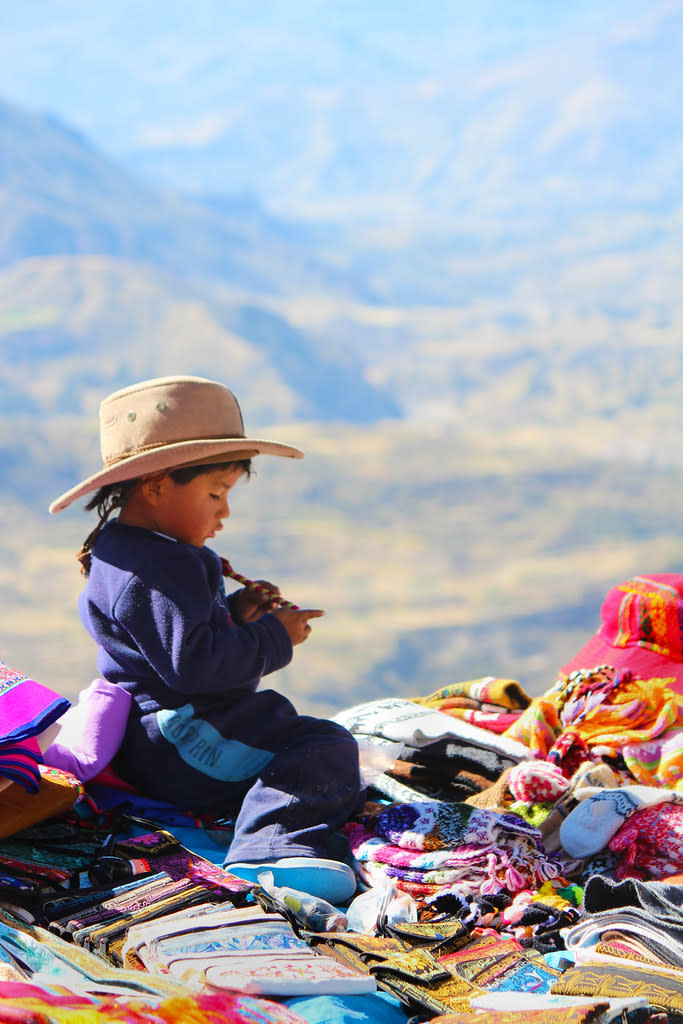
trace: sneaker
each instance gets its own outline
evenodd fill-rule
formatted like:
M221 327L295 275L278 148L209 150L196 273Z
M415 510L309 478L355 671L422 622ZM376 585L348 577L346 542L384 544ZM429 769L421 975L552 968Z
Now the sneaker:
M343 862L312 857L291 857L255 862L246 862L224 863L224 869L245 880L258 883L260 873L269 872L273 874L273 884L278 887L285 886L324 900L334 905L348 902L354 896L357 886L357 881L353 869Z

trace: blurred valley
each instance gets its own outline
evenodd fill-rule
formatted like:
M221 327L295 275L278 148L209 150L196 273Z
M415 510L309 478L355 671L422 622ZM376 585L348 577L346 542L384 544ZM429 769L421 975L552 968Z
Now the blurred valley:
M559 12L545 48L511 29L513 41L536 57L502 61L494 32L476 75L472 50L450 77L409 60L401 23L380 37L378 3L359 59L377 75L371 89L330 94L322 55L318 91L259 90L243 65L232 65L235 110L218 115L222 61L190 39L178 84L151 94L144 118L123 86L116 105L88 92L32 98L14 54L28 31L26 12L14 10L4 44L15 93L0 102L0 658L72 698L96 675L94 651L78 620L78 546L94 524L79 504L51 518L48 502L100 466L97 409L103 395L134 380L185 372L222 380L238 394L249 432L299 444L306 460L257 459L256 475L235 492L232 516L215 545L245 575L272 579L294 602L327 611L289 668L271 681L307 712L325 714L376 696L425 694L452 681L492 674L515 678L533 695L552 685L558 670L595 631L605 591L632 573L683 570L680 509L683 480L683 304L681 254L683 151L671 145L680 111L681 74L671 74L683 27L681 5L663 5L646 21L643 4L628 0L611 27L586 3L574 36ZM126 50L130 88L159 71L161 56L145 50L147 3L139 5L140 52ZM94 4L87 15L93 53L105 66L118 29L105 32ZM61 53L47 19L25 61L44 68ZM431 34L458 47L444 4ZM201 96L213 96L193 137L186 131ZM268 39L249 36L258 59L267 59ZM284 131L294 104L299 134ZM290 39L292 68L303 37ZM187 116L176 91L185 84Z

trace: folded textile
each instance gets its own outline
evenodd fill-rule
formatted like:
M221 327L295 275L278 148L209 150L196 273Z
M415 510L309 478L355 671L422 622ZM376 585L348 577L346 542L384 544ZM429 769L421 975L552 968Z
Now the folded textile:
M593 1024L621 1024L625 1021L644 1024L648 1021L647 1000L643 997L593 999L547 993L537 995L533 993L515 993L513 1010L510 1006L510 994L493 991L474 997L471 1001L472 1009L478 1011L490 1011L484 1016L475 1018L481 1024L515 1024L523 1013L525 1024ZM460 1024L447 1018L434 1018L430 1024Z
M464 709L459 712L449 707L439 709L475 726L501 735L509 730L518 720L522 712L518 711L505 712L482 709Z
M670 922L655 921L648 913L637 907L623 907L590 915L564 931L564 940L567 949L576 951L580 949L590 951L603 941L606 933L617 931L624 935L631 935L648 948L659 963L679 969L683 969L683 925Z
M412 701L396 698L389 698L357 705L338 714L334 719L355 735L377 735L393 741L405 743L418 748L439 740L450 739L497 752L516 761L524 760L530 756L528 748L521 743L437 711Z
M452 973L471 981L477 972L496 963L504 956L511 952L522 953L522 946L516 939L495 934L487 933L475 937L459 949L439 956L439 961Z
M0 838L6 838L30 826L44 821L70 809L84 797L84 787L74 776L55 768L39 765L40 777L37 792L28 794L24 787L14 782L0 792Z
M480 990L463 979L452 976L428 948L412 948L397 938L351 933L333 933L327 936L315 936L313 940L315 948L326 948L330 955L370 972L382 989L394 995L414 1011L415 1006L424 1007L434 1013L459 1008L467 1008L469 996Z
M549 993L552 986L561 974L559 970L549 967L540 955L523 950L521 951L511 951L483 966L471 976L471 982L488 991L502 991L515 994L519 992Z
M207 986L211 989L235 989L244 992L277 996L313 993L323 994L375 992L377 982L365 971L360 971L316 952L294 932L289 922L280 915L268 913L253 907L219 912L175 914L157 921L131 927L123 951L133 946L146 969L158 974L167 975L193 987Z
M28 793L35 793L39 791L40 777L40 765L43 761L43 756L36 738L32 736L25 739L11 742L0 743L0 775L12 782L19 783Z
M402 803L410 803L422 801L426 803L434 800L433 796L408 783L399 780L388 773L384 772L376 776L371 788L375 790L392 801Z
M426 795L434 799L448 799L448 780L440 776L438 772L423 764L409 762L399 758L385 771L388 776L402 782L422 795Z
M491 748L485 747L466 739L451 736L424 743L420 748L405 747L401 757L407 761L424 764L443 775L444 779L451 779L465 771L470 771L487 779L491 782L496 781L505 770L520 763L518 759Z
M240 878L184 846L172 833L164 829L159 829L152 832L118 839L114 845L112 853L120 860L135 864L136 870L165 871L175 880L187 878L211 892L225 895L235 904L244 902L253 887L253 883Z
M447 849L465 841L487 844L496 841L502 833L525 836L535 840L539 832L517 815L476 808L464 803L448 803L432 801L413 805L390 806L373 815L371 827L377 834L406 849L421 850Z
M210 956L202 972L203 983L213 989L225 989L276 997L310 994L343 994L354 995L376 992L377 982L371 975L362 973L327 956L309 952L295 956L284 956L270 952L263 956ZM196 980L196 968L179 962L170 964L169 970L172 975L191 982Z
M480 702L487 702L511 710L522 710L529 706L532 698L527 694L519 683L515 680L490 676L485 676L477 679L453 683L437 690L424 697L415 697L411 700L431 706L440 707L444 701L460 696L474 698Z
M383 964L373 968L373 972L380 986L403 1002L413 1013L416 1007L424 1008L431 1014L459 1011L469 1012L471 998L482 990L464 980L450 975L434 981L426 981L390 970Z
M307 1020L288 1007L270 1000L228 992L192 993L179 987L172 995L152 996L147 1000L144 993L131 1000L121 1000L102 991L96 996L84 996L60 987L53 990L23 981L0 982L0 1020L9 1024L72 1024L77 1021L81 1024L158 1024L162 1022L190 1021L194 1024L215 1024L228 1021L232 1024L307 1024Z
M649 1005L674 1016L683 1013L683 973L679 971L654 972L647 966L624 961L622 965L611 963L587 963L568 968L552 986L552 993L578 996L613 997L622 998L630 996L645 997Z
M193 884L187 879L174 880L164 871L154 875L146 875L125 886L121 887L110 896L95 898L91 903L74 908L66 915L51 922L50 929L56 932L61 929L65 935L74 937L80 933L118 919L127 914L131 916L131 922L136 912L142 911L168 896L185 890Z
M0 660L0 737L7 742L25 740L32 736L36 736L63 715L70 705L70 701L49 688L21 674Z
M584 886L583 904L586 912L591 914L606 910L627 907L638 907L649 914L657 922L683 927L683 888L680 884L663 881L644 881L630 879L618 882L600 875L593 875ZM680 939L683 943L683 929Z
M655 973L668 970L672 968L680 969L679 965L672 962L670 958L663 960L647 944L638 937L628 932L624 932L617 927L604 930L601 940L589 949L577 948L574 952L574 962L578 965L589 962L615 963L619 966L623 966L624 961L631 961L647 967Z
M531 700L517 681L492 677L484 677L480 679L451 684L423 697L410 698L415 702L495 733L502 734L514 724L523 710L530 704Z
M135 923L128 929L123 947L123 953L134 950L148 970L157 970L157 950L154 944L155 940L191 933L198 925L202 929L218 928L227 922L244 924L265 921L281 921L280 915L264 911L260 906L250 906L242 908L229 907L224 904L197 904L165 915L161 918Z
M362 968L367 964L382 961L397 954L410 950L411 946L400 937L369 934L362 932L347 931L347 932L317 933L306 937L314 948L325 949L329 954L342 957L345 961Z
M232 923L224 917L214 926L210 917L195 924L191 930L169 936L159 936L152 940L153 964L163 964L167 970L171 964L179 960L186 962L195 959L205 962L207 958L214 958L233 953L241 956L250 953L290 954L295 952L309 954L310 949L306 942L297 936L288 922L278 915L262 915L259 919L245 923L239 920Z
M432 895L441 888L454 889L469 896L507 891L515 892L529 886L538 886L549 879L561 875L561 864L545 854L538 831L517 815L493 812L466 804L426 803L395 804L346 825L344 830L349 841L359 875L369 885L377 884L384 876L396 879L397 887L414 895Z
M126 932L132 923L162 917L169 912L203 902L206 898L206 892L200 887L186 880L168 884L168 889L160 891L155 899L151 899L143 908L127 909L112 919L89 925L74 932L73 939L75 944L98 954L115 966L122 966L121 950L124 944Z
M95 838L80 838L75 830L66 824L51 822L26 829L4 840L0 848L0 866L3 871L47 887L67 883L72 884L91 863L100 842Z
M42 903L42 918L39 923L63 938L71 939L71 934L82 924L87 923L88 915L101 914L114 901L152 884L157 884L163 881L170 882L170 877L164 871L157 874L138 877L121 884L104 887L88 887L47 896Z
M0 945L24 965L34 983L46 987L59 986L80 995L101 997L108 994L117 996L152 995L157 996L184 995L183 989L166 979L112 967L99 957L59 938L41 927L19 922L0 908Z

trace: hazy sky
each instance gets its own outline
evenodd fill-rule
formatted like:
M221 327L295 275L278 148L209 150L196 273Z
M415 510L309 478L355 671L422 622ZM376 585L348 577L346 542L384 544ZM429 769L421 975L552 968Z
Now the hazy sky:
M380 134L385 156L376 174L405 178L406 189L417 189L449 155L448 142L455 139L465 172L487 176L486 165L497 154L533 144L541 161L579 133L583 157L596 160L615 142L608 134L617 119L623 124L626 149L639 145L638 111L648 116L652 132L670 133L682 108L683 0L573 0L569 4L535 0L431 0L419 4L382 0L333 3L326 0L294 0L290 3L213 0L31 0L30 4L0 0L0 97L34 108L51 111L90 137L100 148L162 182L192 190L266 188L280 205L288 189L297 197L354 190L354 161L362 181ZM410 171L397 164L396 150L411 142ZM628 139L629 121L637 127Z
M683 0L485 0L365 1L294 0L290 3L213 0L33 0L26 5L0 0L0 97L57 116L130 171L157 186L193 194L251 195L278 217L327 221L342 226L358 241L399 250L425 232L435 274L450 260L458 297L496 290L511 266L525 264L539 274L551 266L550 278L534 288L552 296L558 283L579 297L613 286L615 294L629 296L649 265L665 283L678 274L676 253L683 219L683 145L680 127L683 98ZM596 275L593 260L607 252L612 260L609 272ZM443 260L432 240L441 234L448 238L449 254ZM621 254L641 254L626 266ZM557 272L571 264L572 278Z

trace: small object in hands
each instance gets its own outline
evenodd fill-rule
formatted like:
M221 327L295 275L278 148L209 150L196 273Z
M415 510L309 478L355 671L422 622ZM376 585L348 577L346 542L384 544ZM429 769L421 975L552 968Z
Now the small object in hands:
M259 592L266 594L276 603L283 607L295 610L300 610L299 606L289 601L282 597L277 593L236 572L227 559L221 558L223 570L223 575L232 578L246 587L252 588Z

